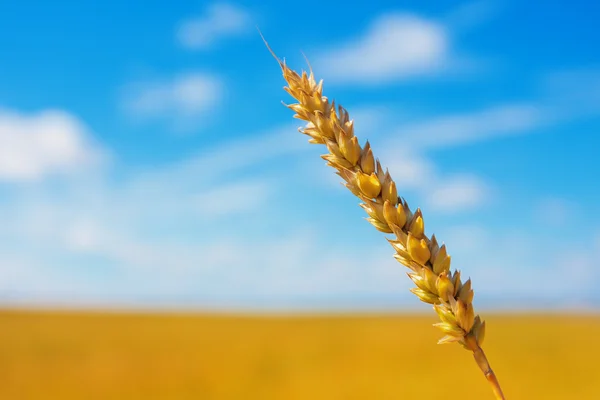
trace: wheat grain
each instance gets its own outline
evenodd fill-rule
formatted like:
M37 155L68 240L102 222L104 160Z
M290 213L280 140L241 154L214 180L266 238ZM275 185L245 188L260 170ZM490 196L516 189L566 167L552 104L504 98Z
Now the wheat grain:
M424 219L420 208L413 213L405 200L398 196L396 185L389 173L374 156L368 140L362 148L354 132L354 127L347 111L323 95L323 81L316 82L311 67L309 75L305 70L300 75L288 67L269 49L281 67L287 85L284 89L299 103L286 105L296 113L294 117L307 122L306 126L299 131L310 137L309 143L326 145L328 153L322 156L344 181L347 188L364 202L361 206L369 216L367 220L378 230L396 236L388 240L397 253L393 257L411 270L407 275L417 286L410 290L423 302L431 304L442 322L435 324L445 335L437 343L457 342L473 353L477 363L492 386L497 399L504 399L500 386L481 348L485 333L485 322L474 312L473 303L474 293L470 279L462 283L460 271L450 271L451 259L444 244L440 245L434 234L429 238L425 233Z

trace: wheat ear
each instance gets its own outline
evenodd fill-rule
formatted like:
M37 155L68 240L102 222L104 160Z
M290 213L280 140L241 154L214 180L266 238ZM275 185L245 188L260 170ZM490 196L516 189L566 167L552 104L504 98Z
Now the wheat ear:
M396 185L387 170L383 169L379 161L375 159L368 140L362 148L354 134L353 122L344 108L323 96L323 81L316 82L311 67L309 75L305 70L300 75L288 67L269 49L279 63L288 86L284 88L298 103L286 106L296 113L294 117L308 123L300 132L310 137L309 143L326 145L328 153L322 156L345 182L345 186L364 203L360 205L369 215L368 221L381 232L395 235L395 239L387 239L397 253L393 257L411 270L407 275L417 286L410 290L423 302L431 304L442 322L435 324L445 335L438 343L457 342L472 352L477 363L490 383L497 399L504 399L499 383L481 347L485 332L485 322L475 315L472 302L474 294L470 279L462 283L459 271L450 271L451 259L444 244L440 246L434 234L429 238L425 233L423 216L419 208L413 213L405 200L398 196Z

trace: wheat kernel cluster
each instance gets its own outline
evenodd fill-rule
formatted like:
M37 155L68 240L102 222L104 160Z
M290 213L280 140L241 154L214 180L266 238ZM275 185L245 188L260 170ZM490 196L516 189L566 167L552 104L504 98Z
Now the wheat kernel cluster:
M364 202L360 205L369 216L367 220L379 231L395 235L395 239L388 239L396 253L394 257L412 271L407 274L416 286L412 291L421 301L432 304L442 322L435 325L446 335L438 343L458 342L466 346L465 337L471 334L481 345L485 332L485 323L473 312L473 292L470 279L463 283L459 271L450 271L451 259L444 245L439 245L434 234L429 238L425 233L424 220L420 208L413 213L405 200L398 196L396 185L388 171L383 169L379 161L375 159L368 140L362 147L354 133L353 122L344 108L329 101L322 93L322 81L316 82L312 74L304 72L301 76L282 63L284 77L288 85L285 90L299 102L287 106L296 113L294 117L308 122L300 131L310 137L309 143L326 145L329 153L322 156L330 167L335 168L349 190Z
M388 240L396 252L394 258L410 269L408 275L417 287L410 290L422 301L432 305L442 322L434 324L445 334L437 343L457 342L473 353L476 361L492 385L497 399L504 399L496 378L481 348L485 334L485 324L475 312L473 306L474 293L470 278L462 283L460 271L451 271L451 259L444 244L440 246L434 234L429 238L425 233L424 219L420 208L413 213L405 200L398 196L396 185L389 173L374 156L368 140L362 148L355 134L353 122L344 108L323 95L323 81L316 82L312 70L308 73L304 70L301 75L291 69L271 52L280 64L287 86L283 88L298 102L286 106L296 113L294 117L306 122L306 126L298 130L309 137L309 143L325 145L329 153L321 156L345 182L345 186L356 196L364 202L360 205L369 216L367 220L381 232L395 236Z

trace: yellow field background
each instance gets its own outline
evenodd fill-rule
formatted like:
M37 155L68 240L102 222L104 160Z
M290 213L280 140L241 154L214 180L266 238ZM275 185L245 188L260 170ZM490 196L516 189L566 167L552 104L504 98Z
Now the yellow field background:
M221 316L182 314L127 314L123 313L0 311L0 400L49 399L196 399L200 400L229 399L493 399L488 386L469 353L457 345L435 345L440 333L430 325L436 321L434 315L330 316ZM600 318L591 316L484 315L488 325L485 349L509 399L600 399L600 344Z

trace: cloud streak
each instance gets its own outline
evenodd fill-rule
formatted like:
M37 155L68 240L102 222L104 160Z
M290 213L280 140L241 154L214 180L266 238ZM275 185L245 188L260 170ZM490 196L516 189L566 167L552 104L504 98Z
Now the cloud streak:
M489 202L490 198L489 194L490 192L489 184L482 179L476 176L464 175L457 175L443 180L432 186L426 195L427 203L433 210L445 212L473 211L481 205Z
M127 85L124 89L123 104L124 109L129 115L143 120L166 119L181 123L193 121L200 117L205 116L210 112L215 110L221 101L224 87L223 82L217 76L201 72L193 72L180 75L170 79L138 82Z
M546 112L539 106L531 104L506 104L468 113L438 116L430 118L425 121L399 127L396 131L400 141L418 148L446 148L467 145L473 143L485 141L498 137L523 134L549 123Z
M236 5L225 3L212 3L206 9L204 15L194 18L186 20L180 23L177 30L177 38L180 44L185 48L192 50L206 50L211 48L219 41L229 37L239 36L249 31L252 25L252 18L250 13L243 8Z

